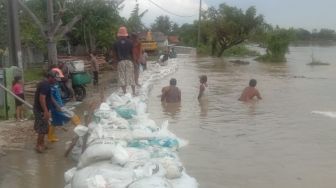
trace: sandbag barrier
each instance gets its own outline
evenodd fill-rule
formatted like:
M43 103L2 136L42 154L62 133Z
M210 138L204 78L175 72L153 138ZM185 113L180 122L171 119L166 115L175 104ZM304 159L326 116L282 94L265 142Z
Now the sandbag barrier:
M138 97L133 97L129 94L121 96L116 93L111 94L106 100L95 112L93 120L87 127L81 126L76 127L74 131L79 137L78 141L71 152L71 156L78 161L77 166L65 172L64 176L66 184L65 188L194 188L198 187L197 181L188 175L177 154L179 149L188 143L184 140L179 138L174 134L168 130L168 121L163 122L159 127L147 114L147 102L148 94L153 84L158 80L176 71L179 59L169 60L167 66L162 67L157 65L152 65L149 70L143 73L141 78L143 83ZM82 150L85 143L86 149Z

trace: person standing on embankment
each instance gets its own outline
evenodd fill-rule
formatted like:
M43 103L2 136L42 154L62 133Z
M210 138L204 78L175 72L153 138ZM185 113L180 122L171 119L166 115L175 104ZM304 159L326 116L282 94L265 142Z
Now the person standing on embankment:
M131 85L133 95L135 95L135 89L134 70L134 66L132 62L133 46L132 41L131 41L126 37L128 37L128 33L126 27L121 26L123 27L120 27L117 36L118 36L118 40L114 43L113 48L118 60L118 82L124 94L126 94L126 90L127 86Z
M35 120L34 123L34 129L38 135L37 140L36 148L35 148L38 153L43 153L47 148L44 141L45 137L45 136L48 132L49 121L50 117L49 108L52 104L51 97L51 85L55 83L56 81L56 73L49 71L46 76L45 79L38 83L34 98L34 106L33 108Z

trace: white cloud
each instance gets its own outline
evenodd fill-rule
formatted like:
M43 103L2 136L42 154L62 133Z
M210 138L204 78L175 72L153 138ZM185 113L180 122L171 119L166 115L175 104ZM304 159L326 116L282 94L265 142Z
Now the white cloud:
M190 23L198 19L199 4L199 0L150 0L152 1L161 7L175 14L183 16L192 16L190 17L182 17L173 15L166 12L155 5L148 0L138 0L141 12L147 9L148 11L144 17L143 22L148 26L153 23L156 18L161 15L168 15L172 21L177 23L181 25L181 24L186 23ZM121 16L128 18L135 6L136 2L135 0L125 0L124 5L124 9L120 12ZM202 7L204 10L209 6L203 2Z

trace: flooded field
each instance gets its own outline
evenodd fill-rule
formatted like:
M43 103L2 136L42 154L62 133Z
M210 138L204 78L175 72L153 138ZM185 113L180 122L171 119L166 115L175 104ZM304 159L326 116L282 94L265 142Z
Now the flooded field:
M312 114L313 110L328 111L336 111L334 100L336 89L335 81L336 77L336 47L292 47L287 57L288 62L279 64L268 64L255 62L251 59L244 59L251 63L247 65L235 65L225 60L205 58L182 57L178 72L156 84L152 92L148 110L153 118L159 123L168 118L172 129L177 135L190 141L189 146L181 150L180 155L190 175L195 177L199 182L201 187L221 188L225 187L232 188L244 187L253 188L276 188L293 187L312 188L319 187L330 188L335 187L334 177L336 176L336 132L335 119ZM176 77L177 85L182 91L182 106L162 106L158 97L162 87L168 85L170 77ZM257 86L264 100L257 102L245 104L237 101L241 92L251 78L255 78L258 82ZM209 93L208 100L200 104L197 100L199 84L198 77L203 74L208 75ZM316 59L331 64L328 66L308 66L307 63L311 62L312 50Z

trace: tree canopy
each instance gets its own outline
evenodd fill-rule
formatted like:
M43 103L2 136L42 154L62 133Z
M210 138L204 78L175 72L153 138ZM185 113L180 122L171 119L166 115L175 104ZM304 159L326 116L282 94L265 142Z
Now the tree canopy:
M178 24L171 21L169 16L165 16L161 15L162 16L157 17L154 22L151 26L152 31L156 31L161 32L167 35L173 34L177 34L179 29L179 28Z
M212 53L214 55L221 56L225 50L233 46L241 43L248 39L252 33L256 31L258 27L262 25L263 21L263 16L257 14L255 7L251 7L244 11L235 7L232 7L225 4L220 4L218 9L212 7L207 10L204 15L204 20L210 27L212 31L209 31L212 33L207 33L211 39Z

